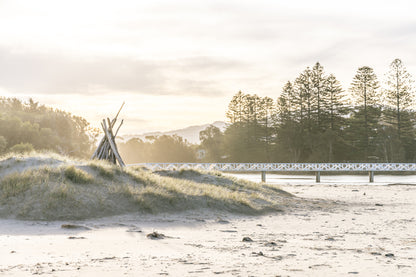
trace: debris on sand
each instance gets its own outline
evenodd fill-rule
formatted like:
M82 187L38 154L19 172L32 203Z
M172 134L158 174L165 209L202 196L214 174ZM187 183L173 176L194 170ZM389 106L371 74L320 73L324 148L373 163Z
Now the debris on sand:
M136 227L131 227L133 228L129 228L129 229L125 231L128 232L133 232L142 233L142 230L141 229Z
M261 251L257 252L252 252L252 255L255 256L264 256L263 252Z
M155 240L160 239L164 239L166 236L163 234L159 233L155 231L146 235L147 238Z
M70 229L85 230L91 230L91 228L85 226L72 224L62 224L61 227L63 229Z
M265 247L266 246L272 247L277 246L277 243L270 241L272 242L269 242L265 243Z
M253 240L249 237L243 237L242 242L253 242Z

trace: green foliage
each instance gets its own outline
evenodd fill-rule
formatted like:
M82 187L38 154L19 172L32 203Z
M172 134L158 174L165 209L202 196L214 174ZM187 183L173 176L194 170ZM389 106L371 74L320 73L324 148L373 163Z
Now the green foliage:
M10 152L15 153L21 153L21 154L25 153L29 153L34 151L34 148L32 144L28 143L20 143L15 145L10 148Z
M240 91L232 98L229 108L226 114L232 124L226 130L224 134L224 145L223 149L228 161L243 162L265 162L270 160L270 155L272 140L272 122L275 111L273 101L270 97L260 97L257 95L245 94Z
M340 162L353 161L357 162L376 161L393 162L416 161L416 114L411 105L413 94L413 81L400 60L396 59L392 63L387 82L387 89L380 90L377 77L372 68L367 66L360 67L353 79L348 96L344 91L339 82L333 74L326 74L321 64L317 63L311 68L307 68L298 75L294 82L286 82L276 104L271 106L262 104L268 102L255 95L244 94L240 91L231 99L226 115L231 123L224 132L222 148L229 162Z
M181 137L175 135L171 136L163 135L156 137L147 137L147 141L135 138L130 140L125 143L119 143L118 148L123 158L126 163L153 162L194 162L196 158L195 147Z
M69 155L80 157L88 157L91 153L94 142L93 131L86 120L80 117L74 116L66 112L46 107L35 102L31 99L26 103L14 98L0 98L0 136L6 138L7 144L5 151L10 151L11 146L28 143L32 145L35 150L47 150Z
M223 147L224 143L224 135L219 128L212 125L209 125L205 130L201 131L199 136L201 142L200 147L206 152L205 157L202 161L209 162L219 162L223 159L224 151Z

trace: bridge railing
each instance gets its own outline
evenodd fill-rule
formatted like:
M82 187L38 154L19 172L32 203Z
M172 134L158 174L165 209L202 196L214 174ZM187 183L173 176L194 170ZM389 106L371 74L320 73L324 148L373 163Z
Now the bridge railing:
M316 181L320 183L320 172L369 172L369 181L374 182L374 172L401 172L412 171L416 172L416 163L137 163L135 164L130 164L127 166L139 166L147 168L153 171L162 170L170 170L193 169L212 171L237 172L261 172L262 181L265 181L266 177L266 172L316 172Z

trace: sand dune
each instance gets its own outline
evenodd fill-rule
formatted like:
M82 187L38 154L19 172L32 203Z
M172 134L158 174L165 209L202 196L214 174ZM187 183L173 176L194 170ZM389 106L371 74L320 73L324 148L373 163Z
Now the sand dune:
M282 211L299 206L309 205L310 209L323 207L334 203L318 201L302 201L298 198L272 185L261 185L256 183L225 176L220 173L200 172L196 171L160 172L153 173L141 168L120 168L105 162L72 160L56 155L34 155L30 156L7 157L0 160L0 216L4 218L15 218L37 220L52 220L83 219L133 213L144 214L148 213L155 214L166 212L174 213L184 211L202 209L208 209L216 211L225 211L241 214L261 214L274 211Z

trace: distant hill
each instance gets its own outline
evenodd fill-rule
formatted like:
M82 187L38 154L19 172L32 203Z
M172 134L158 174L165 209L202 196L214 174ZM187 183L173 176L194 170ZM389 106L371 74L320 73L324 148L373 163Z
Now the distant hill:
M152 132L140 134L125 135L120 138L124 140L124 141L128 141L132 138L139 138L143 140L145 140L146 135L147 136L154 136L169 135L173 135L175 134L182 137L187 140L191 143L195 144L199 144L200 143L199 136L200 131L201 131L207 128L208 126L213 125L217 127L221 130L224 131L226 126L226 123L222 121L216 121L211 124L208 124L191 126L181 129L163 132Z

